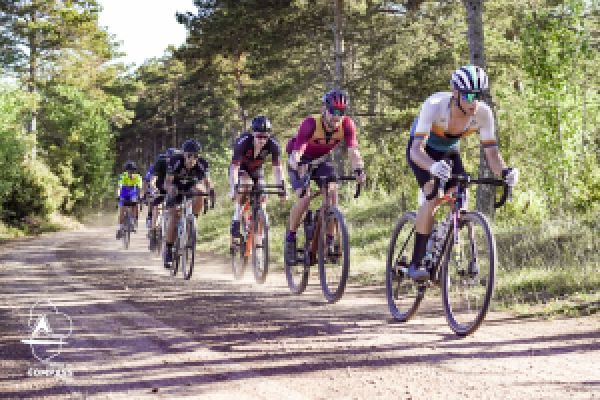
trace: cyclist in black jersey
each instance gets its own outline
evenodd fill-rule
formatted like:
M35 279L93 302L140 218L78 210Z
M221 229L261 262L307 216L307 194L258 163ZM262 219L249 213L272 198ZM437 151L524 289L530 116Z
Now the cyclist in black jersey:
M169 159L167 173L164 186L167 193L166 205L169 215L169 221L167 229L166 242L166 247L164 263L166 268L170 268L172 264L172 249L175 238L175 231L178 218L175 207L183 201L183 197L177 193L180 191L189 191L193 190L201 192L210 192L211 198L215 196L213 186L209 176L209 166L207 161L198 154L201 149L200 144L193 139L189 139L184 142L182 148L183 154L176 154ZM193 213L196 217L202 212L204 205L203 197L198 196L193 198Z
M249 189L254 184L265 184L263 165L267 157L271 155L274 179L277 185L282 182L282 171L280 163L281 150L278 142L271 134L273 125L265 115L257 115L251 122L252 133L243 133L236 141L229 171L230 190L229 197L234 203L234 210L231 227L232 240L240 236L240 210L245 200L242 196L235 193L235 187L239 183ZM262 207L266 208L266 195L262 200ZM280 196L285 199L287 195Z

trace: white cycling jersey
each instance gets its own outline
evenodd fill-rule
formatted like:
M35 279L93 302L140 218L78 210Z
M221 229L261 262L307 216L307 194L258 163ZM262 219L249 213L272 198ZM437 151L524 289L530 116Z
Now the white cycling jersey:
M497 146L493 115L490 107L485 103L481 101L479 102L474 116L470 117L462 132L456 135L448 134L448 125L450 117L450 111L452 92L438 92L430 96L423 104L419 116L413 123L411 127L410 136L417 140L426 140L426 145L438 151L444 152L458 148L459 140L475 132L479 131L481 144L484 148Z

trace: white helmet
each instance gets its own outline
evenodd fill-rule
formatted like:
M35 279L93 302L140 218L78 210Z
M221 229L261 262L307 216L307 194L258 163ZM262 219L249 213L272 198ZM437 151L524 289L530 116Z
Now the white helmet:
M451 80L451 84L455 90L470 92L480 92L486 90L488 87L488 78L486 73L483 68L472 65L465 65L456 70L452 75Z

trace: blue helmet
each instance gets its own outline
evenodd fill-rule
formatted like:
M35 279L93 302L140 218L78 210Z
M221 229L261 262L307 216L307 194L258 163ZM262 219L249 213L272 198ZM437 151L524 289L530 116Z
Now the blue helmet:
M270 121L266 116L262 115L258 115L252 119L251 126L252 131L257 132L271 132L272 126Z
M199 153L201 150L201 146L196 140L192 139L188 139L183 143L182 147L182 151L186 153Z

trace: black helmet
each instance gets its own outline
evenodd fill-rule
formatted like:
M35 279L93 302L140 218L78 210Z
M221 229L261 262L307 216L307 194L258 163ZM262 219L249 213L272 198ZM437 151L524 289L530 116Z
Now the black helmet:
M251 125L252 131L257 132L271 132L272 127L271 123L267 117L263 115L258 115L252 119Z
M182 151L186 153L199 153L201 150L201 146L196 140L192 139L188 139L183 143L182 147Z
M137 166L136 166L135 162L128 160L124 165L124 169L127 171L133 171L137 170Z
M322 100L324 105L326 105L328 109L332 110L333 109L337 109L343 111L345 110L349 102L348 96L345 92L340 90L335 89L328 92L324 95Z

